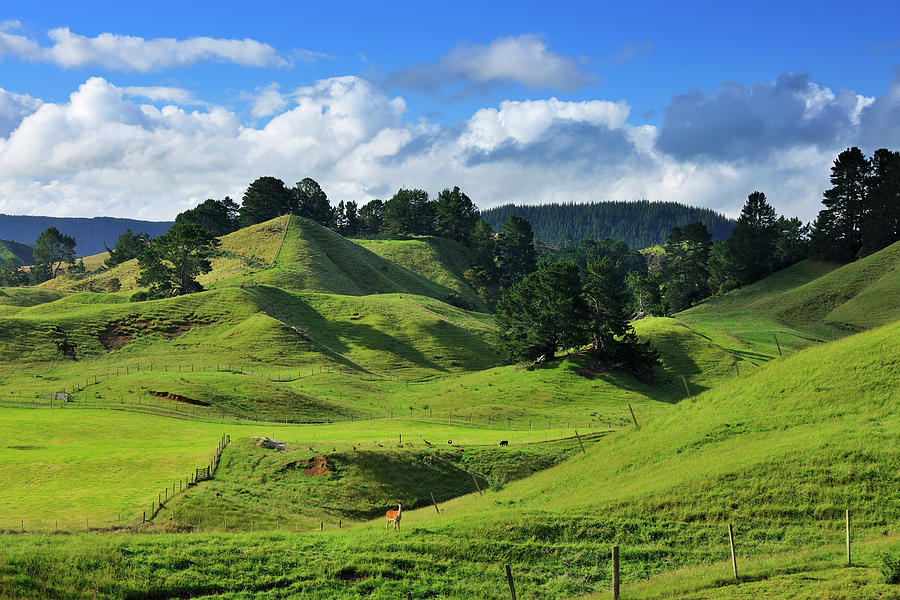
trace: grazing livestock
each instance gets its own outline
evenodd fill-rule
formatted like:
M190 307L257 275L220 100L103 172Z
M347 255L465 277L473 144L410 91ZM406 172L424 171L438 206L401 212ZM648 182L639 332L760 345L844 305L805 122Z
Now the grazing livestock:
M499 442L499 446L508 446L508 440L503 440Z
M398 511L388 510L386 513L386 532L388 529L390 524L393 522L395 526L395 530L399 531L400 527L401 516L402 508L402 503L398 502Z

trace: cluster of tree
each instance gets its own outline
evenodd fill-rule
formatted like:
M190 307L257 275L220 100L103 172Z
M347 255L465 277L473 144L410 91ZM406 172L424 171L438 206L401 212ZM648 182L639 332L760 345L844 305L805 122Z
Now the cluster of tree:
M768 203L763 192L750 193L733 230L726 240L714 240L704 224L697 222L683 228L675 227L670 232L662 259L650 265L647 274L636 273L629 276L628 283L635 299L635 309L638 314L667 314L680 311L715 293L723 293L740 286L752 283L807 257L809 250L809 227L796 218L776 217L775 209Z
M29 284L35 285L56 277L65 265L70 265L70 271L84 273L84 266L82 261L75 262L74 250L77 244L74 237L62 234L57 228L51 226L42 232L38 237L33 248L33 254L34 264L27 273L23 268L22 263L17 257L12 257L5 260L0 265L0 285L7 286L17 286Z
M698 221L706 225L714 239L723 239L730 234L735 225L734 221L709 209L689 206L672 202L652 202L644 200L640 201L602 202L577 204L573 203L533 205L504 205L483 211L480 217L497 230L511 214L517 214L528 220L532 224L536 236L542 241L558 246L564 246L585 239L597 240L611 238L624 242L633 248L644 248L664 244L671 229L676 226L682 227Z
M507 290L497 303L498 348L509 361L527 360L540 362L554 358L559 351L569 349L584 350L604 364L628 371L640 377L649 378L658 359L647 342L639 342L630 323L630 298L621 285L622 273L607 256L589 260L582 269L574 262L541 262L533 272L526 275Z
M827 259L845 261L870 254L900 240L900 152L882 148L875 151L869 160L858 147L852 147L840 153L832 165L830 181L833 187L824 192L823 203L826 207L821 210L813 224L811 245L813 255Z
M288 189L282 180L267 175L252 182L244 194L240 206L228 197L222 200L209 199L194 208L179 214L175 223L196 223L217 236L285 214L293 214L306 217L345 236L385 234L395 236L422 235L439 235L467 244L479 218L479 211L470 198L457 187L441 191L433 202L425 190L401 188L389 201L375 199L361 206L355 201L342 201L333 207L326 194L315 180L307 177Z
M203 291L203 286L195 279L198 275L208 273L212 268L209 260L220 241L208 231L195 223L175 223L167 233L151 240L137 258L141 273L137 281L139 285L150 287L146 293L138 293L131 299L139 300L170 297Z

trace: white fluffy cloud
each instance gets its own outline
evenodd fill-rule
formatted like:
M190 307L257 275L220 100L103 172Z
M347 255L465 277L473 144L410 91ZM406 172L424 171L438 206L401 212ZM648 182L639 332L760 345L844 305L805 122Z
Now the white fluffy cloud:
M94 37L88 37L77 34L64 27L52 29L47 34L52 42L51 46L42 46L36 41L15 31L19 29L18 22L8 21L0 28L0 57L6 54L37 62L50 62L65 68L97 65L110 70L133 71L142 72L203 62L226 62L251 67L286 66L290 63L271 46L251 39L223 39L207 37L197 37L181 40L170 38L146 38L110 33L103 33Z
M261 175L275 175L290 185L307 175L317 180L334 201L389 197L400 186L418 186L434 193L447 186L459 185L483 208L505 202L571 202L642 199L677 201L714 208L735 216L749 192L763 190L780 213L811 219L817 211L832 159L841 149L877 134L879 145L900 146L900 133L893 124L900 106L898 86L889 97L865 100L794 82L800 98L772 87L758 97L778 102L814 120L827 113L841 113L840 128L822 136L786 128L786 140L761 153L758 138L738 144L734 135L723 141L710 138L708 126L696 128L698 138L674 146L661 143L664 131L652 126L628 124L629 106L625 101L566 102L554 99L502 103L497 107L481 109L457 125L438 127L406 115L406 103L363 79L350 76L327 79L283 94L275 87L269 89L278 96L265 110L257 100L257 113L274 115L259 127L244 124L236 113L221 107L198 105L189 92L176 88L120 88L101 78L89 78L63 103L43 103L31 97L0 91L0 163L0 213L126 216L165 220L209 197L240 197L248 184ZM675 100L681 113L703 121L703 110L692 110L681 96ZM718 123L729 124L727 104L718 103L710 113ZM748 101L740 92L736 120L746 124ZM730 144L722 157L707 151L704 144ZM140 97L172 103L162 107L140 103ZM778 133L768 128L755 136L770 139ZM699 96L700 105L711 102L708 96Z
M500 84L518 83L533 89L556 89L572 91L594 81L596 77L581 72L573 59L550 51L542 39L534 35L526 34L495 39L488 46L461 44L434 63L421 63L394 71L385 79L388 85L410 87L434 90L445 85L459 83L481 86Z
M41 106L42 102L36 98L26 95L12 93L0 88L0 137L7 137L21 122L26 116L33 113Z

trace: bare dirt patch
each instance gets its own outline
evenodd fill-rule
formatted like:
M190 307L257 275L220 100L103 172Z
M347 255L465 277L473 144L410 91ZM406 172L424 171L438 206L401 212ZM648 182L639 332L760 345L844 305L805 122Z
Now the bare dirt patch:
M324 455L317 455L305 461L301 460L289 462L282 467L281 471L296 470L302 470L305 475L310 476L319 476L324 475L330 472L328 466L327 457Z
M98 336L100 342L104 347L108 351L118 350L125 346L133 337L135 329L144 329L152 326L152 321L136 321L130 322L122 321L109 324L106 329L100 332Z
M318 476L326 474L329 472L327 461L325 455L319 455L309 459L303 473L308 476Z
M119 350L123 347L139 332L156 332L161 333L171 339L175 339L195 327L211 325L211 323L200 321L184 321L172 323L160 323L149 320L131 321L127 320L111 323L105 329L98 334L99 341L107 351Z
M150 395L175 401L199 406L209 406L211 405L207 402L190 398L176 394L167 392L149 391Z

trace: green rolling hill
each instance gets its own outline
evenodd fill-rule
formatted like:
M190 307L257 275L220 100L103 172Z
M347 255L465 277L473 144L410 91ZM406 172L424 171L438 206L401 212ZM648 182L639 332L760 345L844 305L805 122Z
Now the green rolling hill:
M0 597L220 598L507 597L504 565L511 564L520 597L603 597L610 581L609 547L620 545L626 598L772 598L897 597L896 587L880 582L878 552L900 554L900 497L895 468L900 461L900 358L899 245L844 266L807 261L668 318L645 318L634 327L661 355L653 381L639 381L574 354L543 365L501 365L492 348L493 320L463 280L467 250L443 239L349 240L298 217L284 217L224 236L204 293L132 304L136 264L28 288L0 289L0 415L14 432L0 448L0 540ZM137 510L196 464L224 431L233 435L215 478L175 496L149 525L139 523ZM71 533L89 512L110 534L48 535L55 515ZM853 513L855 567L841 567L844 510ZM385 533L378 515L399 500L405 501L402 533ZM29 407L38 394L65 388L73 403L52 410ZM736 531L743 579L729 580L727 524ZM258 435L285 441L284 451L258 447ZM20 519L42 533L14 535ZM331 467L316 477L305 472L313 463ZM108 291L115 276L122 291Z

